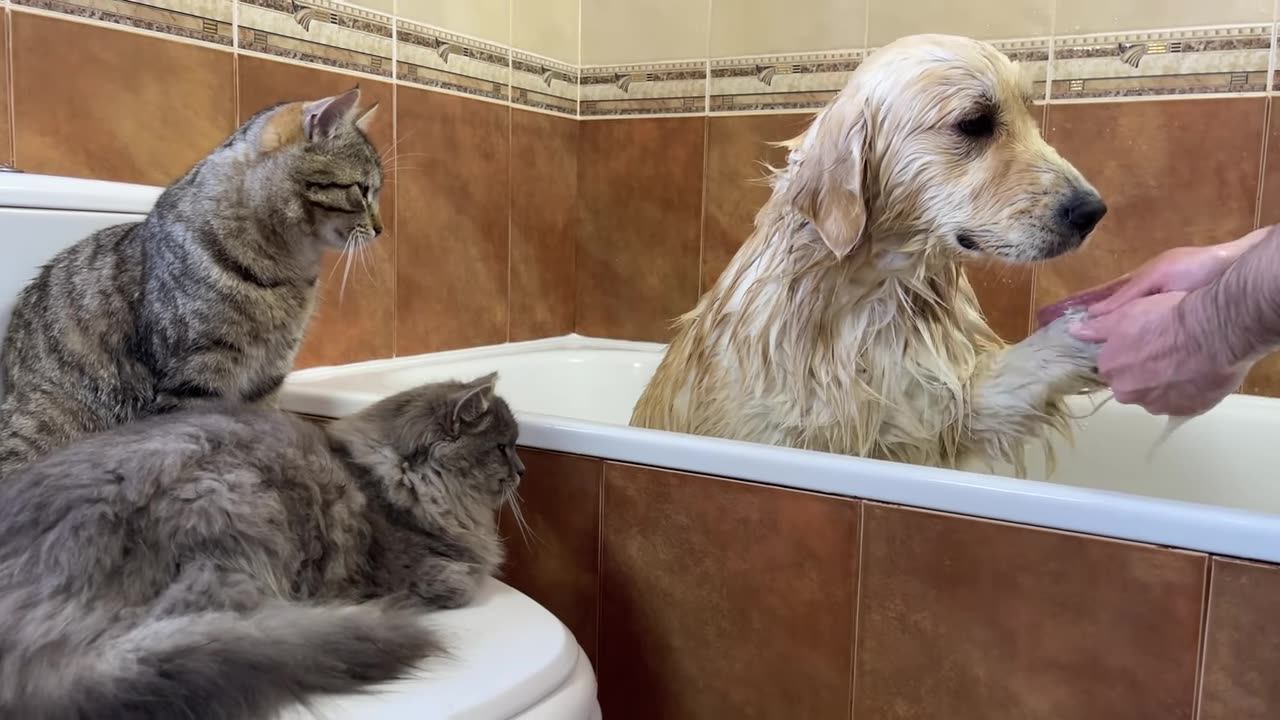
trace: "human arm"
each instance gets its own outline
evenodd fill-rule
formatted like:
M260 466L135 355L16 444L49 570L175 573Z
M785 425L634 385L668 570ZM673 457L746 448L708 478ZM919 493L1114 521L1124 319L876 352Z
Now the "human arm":
M1187 417L1202 414L1239 388L1251 365L1280 344L1280 230L1269 228L1253 236L1241 254L1208 285L1188 292L1168 292L1133 299L1104 314L1094 312L1072 332L1078 339L1104 343L1098 357L1099 376L1112 387L1118 402L1140 405L1153 414Z

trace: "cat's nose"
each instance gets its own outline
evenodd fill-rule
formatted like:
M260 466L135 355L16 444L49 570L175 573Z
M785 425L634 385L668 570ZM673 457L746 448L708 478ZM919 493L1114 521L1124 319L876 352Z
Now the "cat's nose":
M383 225L379 216L375 214L371 216L371 227L375 235L376 236L382 234L383 230Z

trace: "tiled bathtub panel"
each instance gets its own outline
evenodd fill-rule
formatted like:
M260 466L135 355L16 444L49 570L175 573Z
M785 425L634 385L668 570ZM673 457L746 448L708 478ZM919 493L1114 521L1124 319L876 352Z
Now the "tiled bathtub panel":
M399 18L397 22L397 79L425 87L467 94L491 100L504 101L509 98L511 75L511 52L508 46L471 38L427 25Z
M526 594L553 613L569 628L594 665L598 663L597 627L599 598L600 497L604 463L598 459L522 449L519 453L527 468L520 485L520 514L527 527L522 528L510 507L504 509L499 524L508 554L501 575L504 581Z
M383 77L391 77L393 34L392 19L379 13L330 0L239 0L238 38L241 49L338 69L360 72Z
M1262 25L1059 37L1055 39L1051 99L1062 100L1174 95L1251 93L1266 91L1272 39L1272 24Z
M1280 627L1276 621L1280 614L1280 567L1214 558L1206 629L1200 705L1198 720L1271 720L1280 716Z
M707 64L702 61L689 62L606 66L589 66L582 68L580 79L580 112L582 116L610 116L702 113L706 110Z
M1204 555L893 506L864 503L853 719L858 720L914 720L921 717L957 720L1191 720L1207 563Z
M135 2L131 0L13 0L12 5L34 8L127 27L226 46L233 45L233 0L153 0L149 2Z
M699 719L772 720L777 719L848 720L852 631L857 582L859 503L855 500L606 462L602 506L600 661L597 668L604 716L615 720Z

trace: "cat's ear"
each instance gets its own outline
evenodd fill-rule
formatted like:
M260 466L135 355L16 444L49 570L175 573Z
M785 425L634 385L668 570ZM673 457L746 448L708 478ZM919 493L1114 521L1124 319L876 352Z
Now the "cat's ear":
M455 433L464 426L473 423L489 411L495 397L495 389L497 378L497 373L492 373L467 384L459 393L455 401L452 416L452 426Z
M342 94L305 104L303 112L303 128L308 141L313 142L331 137L352 112L360 98L360 90L358 86Z
M363 113L355 122L356 126L363 132L368 133L375 117L380 106L376 103Z

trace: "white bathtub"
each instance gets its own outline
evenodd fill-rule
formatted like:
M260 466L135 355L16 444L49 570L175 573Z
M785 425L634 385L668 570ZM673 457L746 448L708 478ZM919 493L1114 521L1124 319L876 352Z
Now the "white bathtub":
M1134 408L1109 403L1078 425L1075 447L1059 442L1057 471L1046 479L1041 463L1033 463L1030 480L932 468L625 427L633 406L662 356L663 345L570 337L300 371L289 376L282 393L282 405L290 411L326 417L341 417L392 393L426 382L476 377L495 370L500 373L498 389L520 416L523 446L911 506L1280 563L1280 477L1271 475L1280 464L1280 401L1236 394L1210 413L1185 425L1148 461L1148 451L1165 423ZM1091 411L1093 399L1081 399L1076 405L1082 416Z

